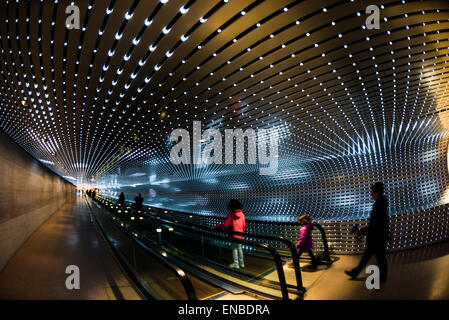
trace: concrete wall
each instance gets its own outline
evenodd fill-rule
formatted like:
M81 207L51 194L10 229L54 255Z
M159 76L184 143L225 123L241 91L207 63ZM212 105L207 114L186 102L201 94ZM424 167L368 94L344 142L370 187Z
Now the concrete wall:
M17 250L41 224L66 202L74 200L76 190L74 186L61 178L45 167L11 140L6 134L0 131L0 272Z

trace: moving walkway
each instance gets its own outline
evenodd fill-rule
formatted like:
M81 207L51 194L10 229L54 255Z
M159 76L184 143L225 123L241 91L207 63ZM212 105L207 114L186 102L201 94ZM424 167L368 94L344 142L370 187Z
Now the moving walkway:
M159 260L166 258L171 263L164 266L178 277L178 290L182 284L183 289L175 292L184 292L183 299L196 299L195 293L189 292L190 288L209 286L216 290L222 290L233 293L248 293L256 295L261 298L278 299L302 299L305 289L302 285L301 271L299 265L299 261L294 244L289 240L278 236L248 233L244 234L244 240L230 238L227 232L212 230L207 226L188 221L193 215L183 214L189 218L180 219L168 216L168 211L157 215L152 208L144 208L143 212L136 212L129 204L122 207L113 199L98 195L95 204L102 209L99 219L107 220L115 225L115 232L121 232L127 235L129 240L139 247L140 252L143 247L148 254L157 256ZM236 270L227 266L232 261L231 242L237 242L243 245L245 256L245 268ZM294 279L286 280L285 273L287 259L291 261L290 265L294 270ZM196 285L191 285L189 281L193 275L196 280ZM124 260L133 261L135 256L129 256ZM139 263L140 271L145 264ZM179 274L189 275L183 279ZM215 290L201 290L210 293ZM165 286L158 283L159 287ZM139 282L143 281L136 277Z

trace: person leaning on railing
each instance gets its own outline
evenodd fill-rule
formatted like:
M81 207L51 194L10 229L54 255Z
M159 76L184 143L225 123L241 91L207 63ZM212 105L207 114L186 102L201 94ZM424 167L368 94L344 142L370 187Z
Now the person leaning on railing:
M243 206L239 200L234 199L229 201L228 205L229 213L225 219L224 223L215 225L212 229L218 228L232 231L244 233L245 231L245 217L242 211ZM232 263L229 267L238 269L241 268L245 268L243 252L241 244L232 242L231 244L234 263ZM237 239L243 239L243 236L231 234L230 237Z

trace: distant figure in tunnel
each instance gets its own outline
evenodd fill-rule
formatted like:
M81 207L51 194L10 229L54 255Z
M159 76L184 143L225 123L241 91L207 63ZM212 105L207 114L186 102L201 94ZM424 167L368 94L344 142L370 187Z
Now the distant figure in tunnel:
M308 267L315 269L317 268L317 262L313 252L313 241L312 232L314 227L311 219L309 215L306 214L299 216L298 221L302 226L300 230L299 240L296 246L298 252L299 258L303 252L307 252L311 259L311 265Z
M388 208L388 203L386 198L384 195L384 185L380 181L371 186L371 196L375 202L372 211L369 224L368 226L355 232L357 237L367 234L366 242L367 248L358 266L351 270L344 272L353 279L359 274L368 262L371 256L375 254L380 273L380 281L384 283L387 279L387 270L386 247L389 240Z
M144 200L142 196L141 197L141 193L139 193L138 196L135 197L135 210L138 211L143 211L143 202Z
M228 205L229 213L225 219L224 224L218 224L212 228L219 228L229 230L231 231L245 233L245 217L242 211L243 206L239 200L234 199L229 201ZM232 263L229 267L238 269L241 268L245 268L243 252L241 244L232 242L231 244L234 263ZM243 236L239 235L233 235L233 234L229 237L236 239L243 239Z
M123 192L122 191L119 197L119 200L118 201L119 205L123 207L125 204L125 197Z
M96 197L96 190L94 189L92 193L92 199L95 199Z

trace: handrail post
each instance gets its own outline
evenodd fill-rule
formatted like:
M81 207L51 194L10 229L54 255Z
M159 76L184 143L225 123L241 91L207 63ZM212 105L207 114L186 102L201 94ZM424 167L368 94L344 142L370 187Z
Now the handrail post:
M285 276L280 256L278 252L273 248L272 247L272 251L270 250L272 254L275 259L276 268L278 273L279 280L281 288L282 296L284 300L289 300L288 292L286 282Z
M327 239L324 228L318 223L314 222L314 226L316 226L319 230L321 234L324 248L324 252L326 261L331 262Z
M300 270L299 260L299 256L297 251L289 245L292 257L292 262L294 267L296 279L297 281L297 290L302 292L306 290L305 289L303 286L302 278Z

